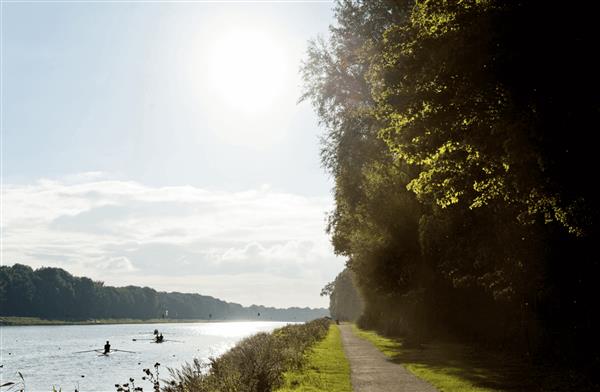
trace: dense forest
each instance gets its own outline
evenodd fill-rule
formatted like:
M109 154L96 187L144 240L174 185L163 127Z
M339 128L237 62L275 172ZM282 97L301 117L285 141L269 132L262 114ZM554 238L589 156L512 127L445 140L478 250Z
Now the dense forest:
M329 37L313 40L302 70L306 88L303 98L313 104L326 131L322 140L322 163L335 180L335 207L329 218L328 228L336 253L345 257L365 305L359 323L417 342L444 335L497 347L511 348L534 358L557 359L599 367L597 279L600 271L595 245L599 242L595 181L595 134L600 113L600 62L593 52L600 42L593 3L475 0L454 1L432 0L366 1L338 0ZM325 290L335 295L336 283Z
M281 309L254 305L246 307L236 303L229 303L212 297L195 294L158 292L152 288L135 286L119 287L111 287L85 277L75 277L63 269L55 268L41 268L34 270L28 266L17 264L10 266L0 266L0 316L27 316L51 319L76 320L111 318L130 318L141 319L160 318L168 312L168 318L177 319L250 320L307 321L328 315L327 309L293 308Z

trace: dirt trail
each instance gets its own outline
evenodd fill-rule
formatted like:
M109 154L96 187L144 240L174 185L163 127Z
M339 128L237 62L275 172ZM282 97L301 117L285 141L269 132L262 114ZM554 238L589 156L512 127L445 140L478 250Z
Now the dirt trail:
M341 324L340 329L345 352L351 367L351 379L354 392L437 392L437 389L425 381L415 376L403 367L402 365L393 363L373 345L369 342L356 336L352 331L352 326L348 324Z

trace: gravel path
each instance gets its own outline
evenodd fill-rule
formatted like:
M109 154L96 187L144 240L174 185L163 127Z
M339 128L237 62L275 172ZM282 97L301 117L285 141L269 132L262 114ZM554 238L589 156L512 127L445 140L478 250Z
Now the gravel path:
M390 361L373 345L369 342L356 336L352 331L352 326L348 324L341 324L340 329L345 352L351 367L351 380L354 392L438 392L435 388L424 380L418 378L408 371L401 364L396 364Z

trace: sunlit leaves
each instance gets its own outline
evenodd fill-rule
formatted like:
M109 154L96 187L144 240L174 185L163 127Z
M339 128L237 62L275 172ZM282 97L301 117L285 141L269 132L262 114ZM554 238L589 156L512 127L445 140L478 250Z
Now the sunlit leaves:
M550 299L552 290L564 283L551 248L567 253L579 251L575 245L565 252L554 240L577 241L591 238L593 222L598 219L591 182L594 150L587 132L589 125L597 122L599 79L587 53L596 40L576 21L578 12L567 6L544 5L540 2L508 2L489 0L464 0L365 1L341 0L336 9L337 22L327 43L310 53L305 76L313 102L326 127L323 159L334 178L336 205L328 224L335 250L346 257L367 302L365 318L397 327L415 307L416 299L453 297L446 303L460 313L473 295L485 298L476 306L499 308L509 303L520 312L528 309L526 304ZM380 315L391 308L398 312L397 319L388 321ZM582 270L592 265L589 260L578 263ZM569 49L576 47L578 58L570 57ZM584 89L589 79L597 89ZM562 13L569 11L572 18L563 18Z

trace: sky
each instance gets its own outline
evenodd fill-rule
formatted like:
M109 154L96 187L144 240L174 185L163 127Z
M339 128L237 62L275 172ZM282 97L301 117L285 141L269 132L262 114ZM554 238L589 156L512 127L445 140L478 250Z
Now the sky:
M343 269L344 259L334 256L325 228L326 215L333 207L331 179L319 164L319 122L308 102L297 103L303 88L298 71L310 38L326 35L333 16L330 2L258 3L15 2L2 4L2 220L2 265L56 266L113 285L145 285L161 290L199 293L246 305L291 306L328 306L328 300L319 296L320 289Z

